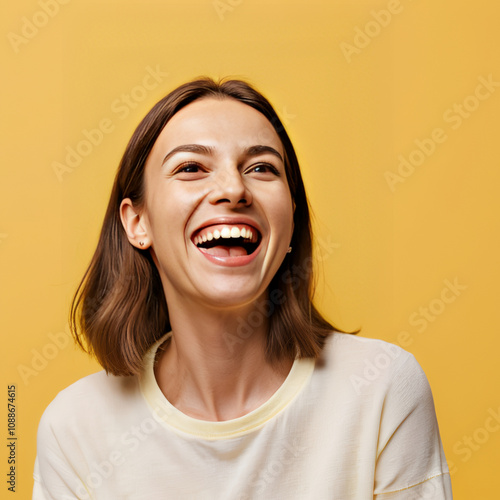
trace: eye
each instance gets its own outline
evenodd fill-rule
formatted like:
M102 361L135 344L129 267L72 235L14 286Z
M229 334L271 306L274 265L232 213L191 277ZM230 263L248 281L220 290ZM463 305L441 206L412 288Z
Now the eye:
M180 165L176 171L176 173L197 173L201 172L201 168L202 168L200 164L193 162L185 162Z
M260 163L250 167L247 171L247 173L268 174L272 174L278 176L280 176L278 169L271 164L267 163Z

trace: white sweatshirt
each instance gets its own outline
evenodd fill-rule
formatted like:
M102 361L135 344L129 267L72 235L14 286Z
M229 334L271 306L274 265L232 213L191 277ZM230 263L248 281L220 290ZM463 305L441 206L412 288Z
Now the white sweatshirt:
M413 356L392 344L336 332L327 342L321 360L304 359L295 361L284 383L266 403L243 417L223 422L212 422L195 419L183 414L168 402L157 385L153 370L156 349L166 337L154 345L147 354L144 372L139 377L116 377L101 372L85 377L61 392L47 408L39 424L33 500L98 499L193 499L242 500L246 499L327 500L447 500L452 498L450 478L440 439L432 396L426 377Z

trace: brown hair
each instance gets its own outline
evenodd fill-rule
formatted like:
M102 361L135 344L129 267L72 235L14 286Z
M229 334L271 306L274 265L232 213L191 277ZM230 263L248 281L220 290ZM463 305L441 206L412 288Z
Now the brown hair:
M328 335L337 329L321 316L312 303L313 288L312 277L312 245L309 208L297 158L291 142L278 116L269 101L247 83L239 80L215 81L209 78L200 78L178 87L157 103L139 124L128 143L117 172L96 251L73 299L70 315L70 325L77 342L85 351L94 355L106 371L118 375L133 375L141 370L143 357L148 348L170 329L168 310L159 274L149 252L138 250L129 243L120 219L119 208L123 198L130 198L135 206L142 206L144 198L144 171L147 158L162 129L179 110L195 100L208 97L235 99L252 107L260 112L270 121L280 138L284 147L286 175L295 207L294 217L293 252L287 255L270 284L268 308L260 314L270 317L266 356L272 361L301 357L318 357ZM236 332L232 341L239 341L248 332Z

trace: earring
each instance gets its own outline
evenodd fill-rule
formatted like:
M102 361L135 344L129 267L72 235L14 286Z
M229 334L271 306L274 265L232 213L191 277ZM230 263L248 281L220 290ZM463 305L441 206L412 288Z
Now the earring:
M144 242L142 241L140 241L139 244L142 248L144 246Z
M287 251L287 253L291 253L292 251L292 247L290 246Z

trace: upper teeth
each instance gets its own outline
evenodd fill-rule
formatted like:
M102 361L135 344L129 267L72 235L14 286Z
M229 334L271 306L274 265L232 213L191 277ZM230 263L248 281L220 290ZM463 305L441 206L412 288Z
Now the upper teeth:
M238 238L242 237L246 239L253 240L253 232L249 229L234 227L225 226L220 231L216 229L212 232L213 231L205 231L202 235L194 237L194 242L196 245L200 244L204 242L222 238L225 239L234 238Z

